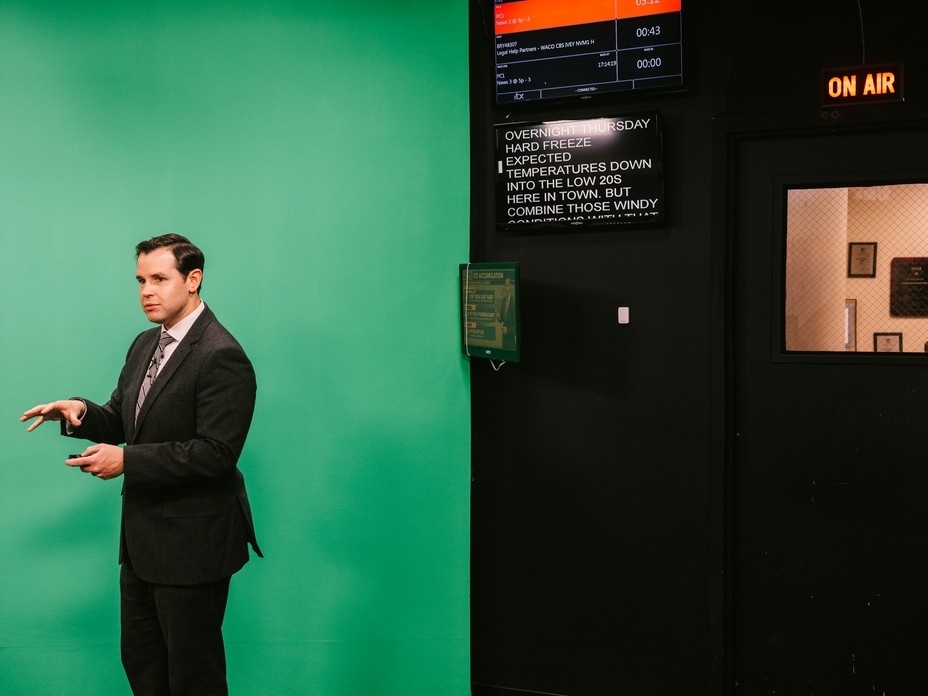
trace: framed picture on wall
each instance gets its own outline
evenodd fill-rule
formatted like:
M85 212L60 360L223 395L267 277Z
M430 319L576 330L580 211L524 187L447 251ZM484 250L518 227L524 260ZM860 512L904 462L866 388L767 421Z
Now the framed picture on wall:
M902 332L896 332L878 333L874 332L874 352L902 352Z
M890 316L897 317L928 317L928 257L898 257L892 259L890 263Z
M876 276L876 264L877 242L850 242L848 246L847 265L848 263L848 277L853 278L872 278Z

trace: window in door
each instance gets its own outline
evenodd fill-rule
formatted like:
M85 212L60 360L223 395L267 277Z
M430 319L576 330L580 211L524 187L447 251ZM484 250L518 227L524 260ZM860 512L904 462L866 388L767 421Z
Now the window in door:
M813 188L791 188L786 191L786 210L784 346L787 352L881 352L928 353L928 183L902 183L876 186Z

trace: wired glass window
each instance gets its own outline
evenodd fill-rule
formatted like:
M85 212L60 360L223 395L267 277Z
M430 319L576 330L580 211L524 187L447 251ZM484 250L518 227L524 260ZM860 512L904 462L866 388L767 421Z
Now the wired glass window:
M841 352L928 352L928 184L916 183L842 188L791 188L787 194L786 266L785 281L785 350L790 351Z

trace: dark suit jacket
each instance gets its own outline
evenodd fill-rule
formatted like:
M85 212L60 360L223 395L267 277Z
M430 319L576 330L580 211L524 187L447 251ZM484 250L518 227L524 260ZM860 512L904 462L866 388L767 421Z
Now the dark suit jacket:
M80 427L72 429L71 435L100 443L125 444L120 563L128 559L139 578L152 583L183 585L211 582L232 575L248 561L248 542L260 556L243 479L237 465L254 412L256 385L253 368L241 346L206 307L203 312L179 344L150 389L136 422L135 407L140 386L159 340L160 326L139 334L130 347L118 383L108 402L101 406L85 399L88 408Z

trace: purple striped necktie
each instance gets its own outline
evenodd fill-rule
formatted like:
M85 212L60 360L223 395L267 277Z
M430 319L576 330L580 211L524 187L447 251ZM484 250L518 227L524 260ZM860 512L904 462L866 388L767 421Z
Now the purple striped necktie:
M158 345L146 375L141 386L136 406L135 417L137 419L145 398L157 376L164 358L165 347L176 340L165 331L163 331Z

